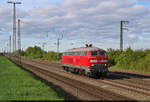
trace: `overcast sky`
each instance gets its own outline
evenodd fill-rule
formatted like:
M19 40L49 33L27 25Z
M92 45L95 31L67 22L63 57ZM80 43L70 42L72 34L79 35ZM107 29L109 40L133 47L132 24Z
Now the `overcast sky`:
M120 45L120 20L123 20L131 22L128 24L124 24L124 27L129 29L124 31L124 49L130 46L134 49L145 49L150 48L150 0L12 0L15 1L21 1L22 4L16 6L17 12L17 19L21 19L21 32L22 46L24 50L29 46L33 46L35 45L42 46L41 44L44 42L48 43L45 46L45 50L56 51L56 44L57 38L61 38L62 33L64 38L60 41L60 52L70 48L79 47L83 46L87 43L91 43L95 46L106 50L108 48L119 49ZM12 18L13 14L12 10L13 6L7 3L7 0L0 0L0 51L7 45L9 36L12 35Z

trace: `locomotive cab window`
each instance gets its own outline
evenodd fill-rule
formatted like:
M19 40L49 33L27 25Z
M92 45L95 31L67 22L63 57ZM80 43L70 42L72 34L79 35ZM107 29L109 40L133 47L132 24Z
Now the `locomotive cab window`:
M65 52L64 51L63 56L68 56L68 54L69 53Z
M107 56L106 53L107 52L101 51L100 52L100 56Z
M82 53L81 52L77 52L77 56L81 56Z
M92 51L91 54L91 56L97 56L98 54L98 52L96 51Z
M64 51L63 56L66 56L66 52L65 53Z
M71 52L68 52L68 56L71 56Z
M74 52L74 56L77 56L77 52Z
M70 52L70 56L74 56L74 52Z
M83 52L83 56L87 56L87 52Z
M72 56L75 56L75 52L72 52Z

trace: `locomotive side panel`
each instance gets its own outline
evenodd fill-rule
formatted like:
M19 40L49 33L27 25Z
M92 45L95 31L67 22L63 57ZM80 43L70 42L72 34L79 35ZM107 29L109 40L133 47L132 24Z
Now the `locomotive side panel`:
M75 62L74 65L80 66L80 56L75 56L74 59L75 57L74 62Z
M83 56L80 57L80 60L81 66L90 67L90 60L89 56L90 52L89 51L85 51L84 53L83 51Z
M71 56L63 56L62 59L62 64L72 64L73 62L73 57Z

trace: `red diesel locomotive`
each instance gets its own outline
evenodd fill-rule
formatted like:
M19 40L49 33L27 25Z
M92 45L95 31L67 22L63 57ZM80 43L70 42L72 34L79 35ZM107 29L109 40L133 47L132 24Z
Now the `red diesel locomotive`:
M92 47L92 45L86 45L86 47L75 48L67 50L63 53L62 60L62 67L64 70L72 72L86 75L91 76L95 76L99 77L103 75L107 75L108 69L108 57L105 50L95 47Z

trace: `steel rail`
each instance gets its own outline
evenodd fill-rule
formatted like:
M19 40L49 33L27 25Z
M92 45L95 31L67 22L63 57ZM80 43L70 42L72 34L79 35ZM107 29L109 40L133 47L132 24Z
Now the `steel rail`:
M53 73L38 67L38 66L33 65L24 63L23 61L22 64L22 65L26 65L24 66L32 68L36 69L36 71L39 70L41 70L43 74L60 81L64 83L66 83L66 84L79 89L80 90L84 91L86 93L90 94L90 96L94 96L96 98L104 100L133 100L131 99L126 97L115 93L109 92L111 91L105 90L100 88L86 83L79 81L68 78L61 75L59 75L57 74L58 77L55 76L57 75Z

